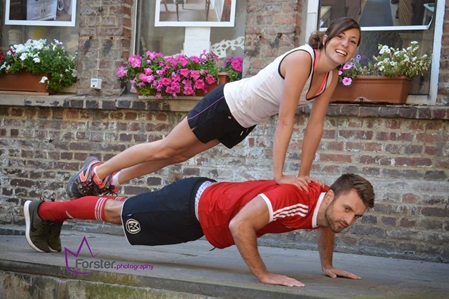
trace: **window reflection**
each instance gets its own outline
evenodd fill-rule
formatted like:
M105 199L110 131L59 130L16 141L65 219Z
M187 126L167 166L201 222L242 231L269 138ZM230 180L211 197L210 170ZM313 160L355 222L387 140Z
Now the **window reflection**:
M435 13L435 0L343 0L320 0L320 27L327 27L330 20L340 17L347 16L356 19L362 27L408 26L416 26L420 25L429 26L433 20Z

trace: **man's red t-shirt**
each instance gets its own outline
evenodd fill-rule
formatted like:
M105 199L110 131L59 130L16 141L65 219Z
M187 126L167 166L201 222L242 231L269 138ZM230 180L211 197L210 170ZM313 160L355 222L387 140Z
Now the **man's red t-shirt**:
M281 233L299 229L310 229L317 228L317 213L323 197L329 186L322 187L316 183L310 183L308 192L302 191L298 187L289 184L279 185L273 180L263 180L261 181L250 181L238 183L216 183L210 186L203 192L199 201L198 210L198 214L200 223L206 238L212 245L218 248L224 248L235 244L231 233L229 229L229 224L232 218L250 201L254 198L259 195L265 200L270 214L270 222L264 227L256 232L258 237L268 233Z

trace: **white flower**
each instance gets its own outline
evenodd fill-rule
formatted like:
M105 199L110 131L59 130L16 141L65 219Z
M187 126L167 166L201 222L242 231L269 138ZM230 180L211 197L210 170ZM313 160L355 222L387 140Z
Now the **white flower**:
M22 53L19 58L23 61L24 60L28 57L28 53Z
M38 57L34 57L33 60L35 63L40 63L40 58Z
M25 46L21 44L17 45L15 45L12 47L15 53L16 52L17 54L28 51L28 48Z
M48 79L46 76L43 76L40 81L39 83L44 83L49 80Z

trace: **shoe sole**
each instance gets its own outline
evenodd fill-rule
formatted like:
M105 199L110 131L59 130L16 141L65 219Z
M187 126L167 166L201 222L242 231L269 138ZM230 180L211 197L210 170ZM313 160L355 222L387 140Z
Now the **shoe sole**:
M26 239L28 244L36 251L45 253L46 252L42 250L35 246L30 237L31 223L31 216L29 212L29 205L33 202L31 201L26 201L24 205L24 213L26 225Z
M66 192L68 195L70 199L79 198L72 193L71 186L74 185L75 181L79 178L81 170L75 174L70 177L67 184L66 188ZM90 157L86 159L81 168L82 169L83 169L93 162L93 161L98 160L96 157ZM82 194L81 197L83 196Z

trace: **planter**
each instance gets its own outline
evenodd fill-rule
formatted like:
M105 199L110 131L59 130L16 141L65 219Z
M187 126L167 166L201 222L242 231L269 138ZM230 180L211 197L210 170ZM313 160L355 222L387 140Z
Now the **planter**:
M349 86L345 86L342 84L338 84L332 96L332 102L353 102L380 103L403 104L406 102L410 86L410 80L404 76L395 78L379 76L357 76Z
M229 81L230 83L230 77L228 73L226 72L219 72L218 75L218 83L219 85L228 83Z
M6 91L12 93L21 93L25 92L28 93L30 92L49 95L55 92L47 88L47 83L39 83L44 75L34 75L30 73L25 72L17 74L7 74L0 77L0 91Z
M183 112L187 112L191 111L194 106L202 99L202 97L192 96L179 96L175 99L157 99L154 97L140 97L139 95L139 100L144 100L146 104L147 110L156 111L160 111Z
M203 90L196 90L195 94L193 95L189 95L177 94L177 98L182 97L186 98L187 97L202 97L211 91L215 88L220 84L222 84L217 82L209 85L207 91ZM138 87L136 87L134 88L139 98L155 98L156 93L154 92L147 96L142 94ZM166 99L177 99L170 96L167 96ZM131 86L131 92L133 88Z
M76 83L68 87L62 89L58 91L58 93L65 94L76 94L77 88Z

